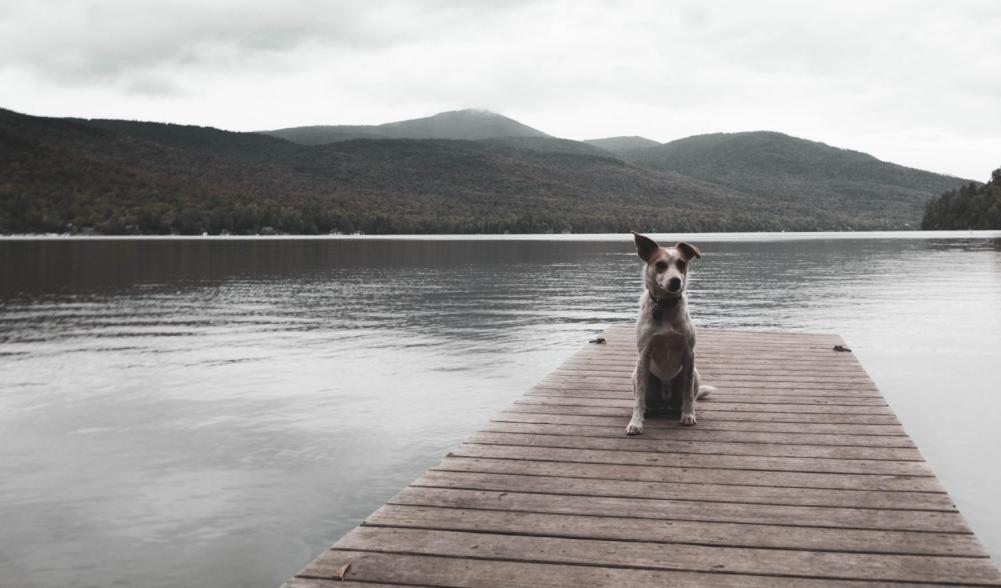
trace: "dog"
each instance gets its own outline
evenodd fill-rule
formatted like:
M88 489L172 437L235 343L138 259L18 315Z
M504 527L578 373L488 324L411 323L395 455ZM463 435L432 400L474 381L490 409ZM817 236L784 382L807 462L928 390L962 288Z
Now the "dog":
M662 247L651 238L633 232L637 254L644 263L643 275L645 290L639 299L640 307L636 330L638 357L632 380L635 403L631 419L625 430L627 436L642 434L645 415L648 409L670 408L680 396L681 426L691 426L696 424L695 402L716 389L711 386L701 385L699 373L695 365L695 330L689 316L685 292L690 264L702 256L698 248L686 242L679 242L673 247Z

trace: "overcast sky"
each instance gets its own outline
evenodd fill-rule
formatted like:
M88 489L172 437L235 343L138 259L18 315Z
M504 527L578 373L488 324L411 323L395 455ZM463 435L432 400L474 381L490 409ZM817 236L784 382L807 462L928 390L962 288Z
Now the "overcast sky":
M868 152L892 162L982 180L1001 164L1001 1L735 1L731 2L477 1L212 1L0 0L0 107L41 115L142 119L251 130L315 124L374 124L469 107L491 109L557 136L579 139L638 134L660 141L717 131L773 130Z

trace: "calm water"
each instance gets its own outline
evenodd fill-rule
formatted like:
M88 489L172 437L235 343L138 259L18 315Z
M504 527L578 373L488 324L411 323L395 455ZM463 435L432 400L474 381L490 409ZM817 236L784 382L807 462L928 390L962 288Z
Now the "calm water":
M608 324L632 320L640 288L639 267L627 237L394 240L359 239L0 240L0 577L4 586L276 586ZM1001 439L1001 235L874 235L848 239L835 235L803 239L780 235L693 236L706 255L695 268L689 299L699 325L803 329L841 333L863 362L996 559L1001 560L1001 472L996 465Z

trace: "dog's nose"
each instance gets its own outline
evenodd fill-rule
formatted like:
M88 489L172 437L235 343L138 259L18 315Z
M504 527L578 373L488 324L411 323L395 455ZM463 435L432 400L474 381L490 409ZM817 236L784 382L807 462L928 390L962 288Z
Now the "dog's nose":
M669 291L674 292L678 291L681 286L681 282L680 278L676 277L672 277L668 282L667 287Z

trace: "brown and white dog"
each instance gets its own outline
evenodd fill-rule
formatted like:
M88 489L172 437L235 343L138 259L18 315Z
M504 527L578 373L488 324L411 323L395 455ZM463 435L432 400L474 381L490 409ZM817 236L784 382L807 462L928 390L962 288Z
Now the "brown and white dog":
M699 249L683 241L672 247L661 247L654 240L633 232L637 253L645 264L643 273L645 290L640 299L640 310L637 324L636 337L639 355L632 379L635 402L631 420L624 431L628 435L642 434L645 414L648 409L666 408L676 403L680 394L682 426L696 425L695 400L707 396L715 388L701 385L698 371L695 366L695 330L689 316L685 294L690 263L701 256Z

